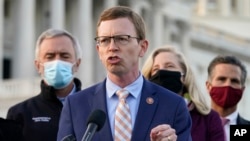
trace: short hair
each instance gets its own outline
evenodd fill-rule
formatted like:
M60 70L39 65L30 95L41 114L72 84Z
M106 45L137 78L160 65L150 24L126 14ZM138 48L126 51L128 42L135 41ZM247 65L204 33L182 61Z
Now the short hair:
M211 79L213 71L216 65L221 64L229 64L234 65L239 67L241 71L241 82L244 87L245 84L247 75L247 71L245 65L238 59L234 56L224 55L219 55L213 59L210 63L207 70L208 72L208 79Z
M195 77L192 71L190 66L187 62L187 60L182 53L175 48L171 46L163 46L165 47L156 48L147 59L144 64L142 68L142 73L146 79L150 79L152 76L151 71L153 66L154 60L157 55L162 52L167 52L172 53L178 58L178 62L184 72L184 80L183 85L185 86L186 90L190 97L196 108L201 114L206 115L211 111L211 106L208 100L209 98L207 95L203 94L196 82Z
M130 8L125 6L115 6L113 7L108 9L102 12L97 23L96 34L98 37L98 29L102 21L113 20L113 19L124 18L128 18L134 25L136 32L137 35L140 40L145 39L146 37L145 28L145 24L143 18L135 12Z
M65 36L69 37L73 44L74 50L76 55L76 59L81 59L82 55L81 48L77 39L71 34L65 30L61 29L49 29L45 31L38 37L37 43L36 41L35 57L36 61L38 59L40 50L40 45L43 41L44 39L48 39L61 36Z

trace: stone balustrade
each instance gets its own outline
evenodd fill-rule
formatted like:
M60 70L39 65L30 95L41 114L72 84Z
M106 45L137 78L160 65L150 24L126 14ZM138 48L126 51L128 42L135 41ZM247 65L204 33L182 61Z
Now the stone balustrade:
M7 112L8 108L26 99L36 95L39 93L40 82L40 78L35 78L31 80L18 80L16 79L4 80L0 82L0 117L5 117Z

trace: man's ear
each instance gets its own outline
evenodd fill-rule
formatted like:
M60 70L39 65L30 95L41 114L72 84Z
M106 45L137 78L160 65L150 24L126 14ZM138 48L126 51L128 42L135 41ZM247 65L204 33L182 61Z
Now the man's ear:
M207 79L206 84L206 88L208 92L209 92L211 88L211 84Z
M148 41L146 40L142 40L140 43L141 49L139 53L139 57L143 57L145 54L148 48Z
M81 59L77 59L75 66L73 70L75 72L77 72L79 69L79 67L81 63Z
M78 59L76 63L77 67L79 68L79 67L81 63L81 59Z
M40 62L37 60L34 61L35 67L36 69L39 74L41 74L42 73L40 68L41 68Z
M100 60L101 60L101 56L99 54L99 47L100 46L96 45L96 49Z

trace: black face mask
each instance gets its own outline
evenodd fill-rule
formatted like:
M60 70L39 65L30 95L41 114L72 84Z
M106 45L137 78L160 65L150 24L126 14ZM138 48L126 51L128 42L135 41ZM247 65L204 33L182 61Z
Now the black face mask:
M181 73L177 71L160 70L158 70L156 74L152 76L149 80L152 82L153 82L178 94L182 91L183 87L183 85L181 81Z

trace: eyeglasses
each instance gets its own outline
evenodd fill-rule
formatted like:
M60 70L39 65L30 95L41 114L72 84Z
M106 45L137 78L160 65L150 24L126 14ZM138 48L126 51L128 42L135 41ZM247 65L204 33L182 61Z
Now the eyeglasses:
M137 37L133 37L129 35L116 35L114 36L101 36L94 38L97 43L100 47L105 47L109 45L111 41L112 37L114 41L115 44L119 46L120 45L124 45L128 44L131 38L133 38L139 40L141 39Z

